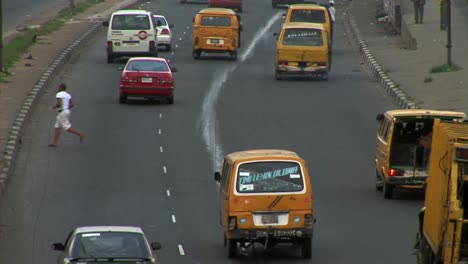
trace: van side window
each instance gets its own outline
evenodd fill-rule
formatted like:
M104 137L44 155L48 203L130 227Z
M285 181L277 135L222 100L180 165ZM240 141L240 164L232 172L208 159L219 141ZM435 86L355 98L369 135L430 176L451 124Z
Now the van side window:
M386 141L388 137L389 125L390 122L386 119L382 119L381 123L380 124L379 131L378 133L381 138Z
M230 163L225 162L223 168L222 178L221 181L221 185L223 192L227 192L228 191L230 175L231 171L232 165L228 164Z
M201 23L199 23L203 26L224 26L228 27L231 26L231 18L227 16L203 16L201 19Z

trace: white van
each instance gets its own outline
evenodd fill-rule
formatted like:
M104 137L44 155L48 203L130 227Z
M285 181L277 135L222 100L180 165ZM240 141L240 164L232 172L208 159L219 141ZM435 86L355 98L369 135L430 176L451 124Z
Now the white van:
M107 38L107 62L112 63L115 58L126 56L136 56L141 55L158 57L157 49L158 45L157 40L157 30L153 22L151 12L144 10L120 10L115 12L111 16L110 21L103 22L103 26L108 27Z

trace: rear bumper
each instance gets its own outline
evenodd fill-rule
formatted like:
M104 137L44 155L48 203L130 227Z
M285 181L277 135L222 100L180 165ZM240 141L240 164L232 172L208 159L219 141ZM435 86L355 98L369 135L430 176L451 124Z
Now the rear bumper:
M300 238L313 237L313 228L305 228L283 229L275 229L271 228L269 229L237 229L228 231L228 239L237 239L253 241L258 240L262 240L268 237L269 239L274 238L272 239L285 240L291 240Z
M280 74L291 76L301 76L318 75L326 73L328 73L328 67L326 66L310 67L306 67L286 66L277 66L276 69Z
M386 181L387 183L394 186L398 186L400 188L407 188L411 189L418 188L423 188L426 182L427 176L415 176L417 177L409 176L391 176L393 177L388 177Z
M164 45L171 44L171 38L173 37L165 35L161 35L159 36L158 37L158 46Z
M174 95L174 88L151 88L129 87L120 87L120 95L126 96L137 97L143 97L147 98L156 97L170 97Z

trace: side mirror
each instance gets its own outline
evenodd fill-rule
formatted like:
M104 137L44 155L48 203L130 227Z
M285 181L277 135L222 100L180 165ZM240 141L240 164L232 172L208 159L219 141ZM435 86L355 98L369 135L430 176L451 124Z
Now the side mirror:
M65 250L65 246L61 243L53 243L51 246L52 249L58 251L63 251Z
M171 72L178 72L178 69L176 67L172 67L171 70Z
M102 24L104 27L108 27L109 26L109 22L107 21L103 21Z
M174 28L174 25L173 24L169 24L169 28L172 28L170 29Z
M380 113L381 114L377 114L376 119L376 121L380 121L383 120L384 116L384 115Z
M151 244L151 248L154 250L159 250L163 247L162 246L159 242L152 242Z
M278 39L279 35L278 33L274 33L273 36L276 40Z
M215 172L214 175L214 180L218 182L222 181L221 180L221 176L220 172Z

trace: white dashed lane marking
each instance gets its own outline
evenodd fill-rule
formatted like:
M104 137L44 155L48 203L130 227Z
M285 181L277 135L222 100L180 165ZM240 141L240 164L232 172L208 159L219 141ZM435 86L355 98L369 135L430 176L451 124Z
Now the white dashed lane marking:
M172 222L175 223L176 223L176 220L175 215L172 215Z
M160 151L162 154L163 151L163 147L161 145L160 147Z
M160 129L158 129L158 134L161 135L162 134L162 130Z
M160 120L162 117L162 113L160 113L159 116Z
M171 195L170 190L166 190L166 193L169 198Z
M163 166L163 170L165 174L167 173L167 169L166 166Z
M183 249L182 245L179 244L178 247L180 255L183 255L181 256L185 255L184 249Z

